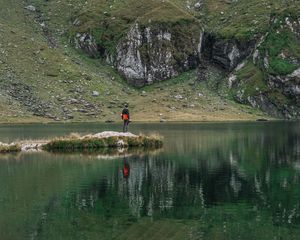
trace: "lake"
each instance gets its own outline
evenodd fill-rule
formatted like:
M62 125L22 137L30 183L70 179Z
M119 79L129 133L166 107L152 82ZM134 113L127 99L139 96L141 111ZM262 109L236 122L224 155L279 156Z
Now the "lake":
M253 239L267 240L274 239L300 239L300 122L253 122L251 123L177 123L155 124L132 124L129 129L134 133L159 133L164 136L164 148L154 151L145 151L137 150L111 155L107 152L100 152L92 154L25 153L0 155L0 240L47 239L51 240L98 239L214 239L218 240ZM67 135L73 132L84 133L94 133L106 130L121 130L122 125L87 123L83 124L0 125L0 141L5 142L26 139L36 139Z

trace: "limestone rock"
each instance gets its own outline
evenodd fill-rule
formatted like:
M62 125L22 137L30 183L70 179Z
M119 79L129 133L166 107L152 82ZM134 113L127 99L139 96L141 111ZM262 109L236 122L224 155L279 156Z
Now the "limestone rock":
M132 84L136 86L142 86L173 77L184 71L195 68L199 62L199 51L198 53L199 36L195 34L190 35L186 34L186 39L174 38L173 34L178 35L178 29L174 29L166 26L160 26L142 27L137 24L135 24L128 33L126 37L120 42L117 48L117 56L115 65L121 74Z
M96 138L100 138L117 137L138 137L138 136L129 132L124 133L122 132L106 131L92 135L92 137Z
M37 11L36 10L36 7L32 5L29 5L24 8L30 11L33 12Z
M93 91L92 94L93 97L98 97L100 95L98 91Z
M200 11L202 9L204 2L203 4L203 0L199 0L194 4L194 8L196 11Z
M84 50L89 56L95 58L99 57L98 47L93 36L91 34L87 33L77 33L74 39L75 44L75 48Z
M116 56L110 55L106 49L96 43L95 38L89 33L77 33L74 39L75 47L84 50L89 56L94 58L103 57L107 63L114 65L123 76L132 84L136 86L143 86L174 77L185 71L196 68L199 62L200 38L200 28L196 28L195 32L189 30L188 27L174 27L162 24L151 25L147 26L141 26L137 23L131 27L126 36L120 40L116 48Z

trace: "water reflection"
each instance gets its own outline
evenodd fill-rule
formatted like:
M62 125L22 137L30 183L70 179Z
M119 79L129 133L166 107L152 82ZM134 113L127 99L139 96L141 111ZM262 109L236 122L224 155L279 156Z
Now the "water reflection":
M124 166L123 164L123 170L122 168L123 172L123 177L126 179L128 179L130 174L130 166L129 161L127 157L125 157L123 158L123 162Z
M231 125L184 126L168 126L161 130L165 137L165 145L163 150L156 152L123 152L113 153L109 152L76 154L49 154L44 153L0 156L0 181L4 184L0 191L1 210L0 233L7 237L13 228L1 228L5 226L23 227L26 219L24 231L19 231L17 237L30 235L34 239L100 239L126 239L130 237L136 239L291 239L298 239L300 232L300 144L300 129L298 123L278 124ZM27 209L21 209L25 204Z

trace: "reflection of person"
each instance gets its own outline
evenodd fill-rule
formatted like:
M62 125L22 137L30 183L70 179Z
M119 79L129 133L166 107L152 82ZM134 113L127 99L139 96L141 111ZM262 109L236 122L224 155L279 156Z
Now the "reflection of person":
M125 157L124 160L124 165L122 170L123 174L124 179L125 178L128 178L130 174L130 166L128 161Z
M130 122L130 116L128 106L128 104L125 104L124 108L122 112L121 117L124 122L123 128L123 132L127 132L128 130L128 126Z

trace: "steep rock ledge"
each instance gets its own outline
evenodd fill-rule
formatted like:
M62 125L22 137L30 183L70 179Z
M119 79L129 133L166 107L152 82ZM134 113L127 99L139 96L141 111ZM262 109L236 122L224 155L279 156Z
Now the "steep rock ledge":
M224 76L216 85L226 85L226 74L229 80L226 88L229 94L238 102L259 108L273 116L281 118L296 119L300 116L299 91L300 93L299 70L300 65L299 52L300 21L296 18L278 15L270 18L270 26L267 32L255 35L249 38L228 37L216 33L203 30L198 23L186 21L169 23L146 23L142 24L136 21L120 39L113 49L106 49L103 44L97 43L97 39L90 33L76 34L76 46L82 49L93 57L101 57L116 68L125 78L131 84L139 87L172 78L188 70L198 68L199 78L204 81L211 81L207 72L210 66L215 66L223 72L220 76Z
M227 39L219 37L214 34L205 32L203 35L201 47L201 52L202 60L205 60L217 65L229 72L233 70L252 53L255 47L256 39L249 40Z
M115 64L120 73L122 73L129 82L136 86L141 86L173 77L187 70L196 68L199 63L199 57L200 31L186 31L183 26L178 25L173 27L159 26L153 26L145 27L135 24L124 39L120 43L117 48L117 56Z
M116 54L110 54L107 49L96 43L95 37L88 33L77 33L75 37L75 44L76 48L84 50L90 57L101 57L105 59L107 63L115 66L118 70L127 80L131 84L139 87L174 77L187 70L194 69L199 65L200 61L201 28L192 24L182 23L171 25L160 23L145 26L135 23L124 37L119 42L115 50Z
M156 24L145 26L135 23L124 37L120 41L116 47L115 51L115 55L109 53L107 49L96 43L95 37L88 33L77 33L75 37L76 48L84 50L90 56L95 58L100 57L104 58L107 63L115 66L118 70L127 80L131 84L139 87L172 78L188 70L197 68L200 64L204 65L208 63L212 63L219 66L229 73L234 69L252 53L255 47L255 40L245 41L234 39L224 39L213 34L204 32L200 26L190 25L184 23L171 25L163 24Z
M300 119L300 27L300 18L289 16L274 16L271 20L269 30L256 47L252 58L245 62L244 66L233 73L229 78L234 98L239 102L244 104L248 104L254 107L259 108L273 116L280 118L291 119Z

